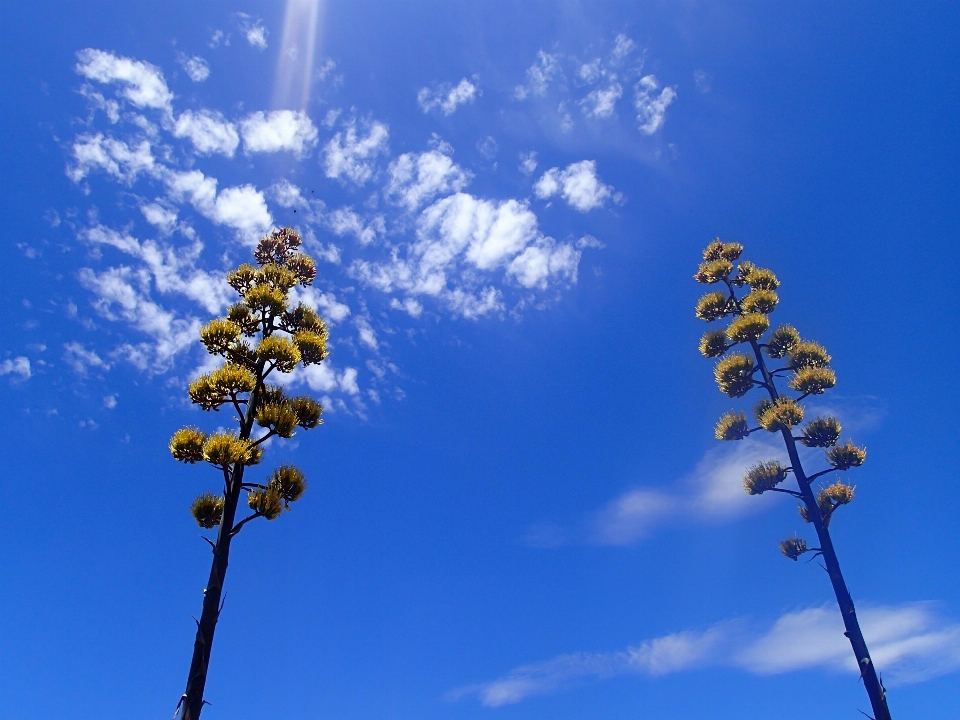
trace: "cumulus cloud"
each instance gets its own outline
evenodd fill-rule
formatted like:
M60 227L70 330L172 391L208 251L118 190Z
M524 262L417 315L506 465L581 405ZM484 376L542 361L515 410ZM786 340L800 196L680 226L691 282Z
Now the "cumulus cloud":
M622 86L618 82L614 82L605 88L599 88L590 92L580 103L583 111L587 116L601 119L610 117L614 111L616 103L622 96L623 92Z
M302 158L316 143L318 132L310 118L303 111L278 110L266 114L262 111L253 113L241 122L240 127L247 153L289 151Z
M341 322L351 314L350 306L338 301L334 294L322 292L311 286L298 286L292 291L291 298L293 303L301 302L316 309L324 320L331 324L335 324Z
M457 315L471 319L503 310L502 292L491 285L478 288L478 272L502 271L524 288L544 288L550 280L564 279L575 282L579 252L567 244L562 244L544 236L539 230L536 217L526 204L517 200L491 201L460 192L438 200L424 210L417 220L416 241L406 248L404 254L395 249L389 262L354 261L350 269L351 273L364 284L388 293L402 292L408 296L426 295L438 298Z
M189 57L182 53L179 53L176 61L181 65L188 76L194 82L203 82L210 76L210 69L208 64L205 59L200 56L195 56Z
M534 185L534 194L541 199L547 199L558 193L572 207L581 212L586 212L592 209L602 207L606 200L614 195L613 188L602 183L597 176L595 160L584 160L570 165L562 171L558 168L550 168Z
M304 368L299 368L292 374L279 377L280 380L294 384L305 384L312 390L316 392L330 392L339 391L352 396L359 395L358 372L356 368L348 367L338 372L329 360L319 365L311 365Z
M373 175L376 157L387 152L387 144L389 133L386 125L375 120L366 126L366 133L358 132L356 121L351 120L343 131L335 134L325 147L323 162L326 176L333 179L346 178L358 185L364 185Z
M382 215L377 215L369 222L350 208L339 208L325 215L325 221L330 230L339 236L352 235L363 245L367 245L375 241L379 235L383 235L386 231L385 220Z
M526 70L527 81L525 85L517 85L514 91L515 99L522 100L530 95L541 97L545 95L550 83L560 74L560 64L561 56L557 54L549 54L540 49L536 62Z
M524 287L545 290L549 281L559 278L564 278L575 284L581 252L568 244L560 243L549 237L541 237L512 260L507 269L508 275L513 276L518 283Z
M178 117L173 129L173 134L177 137L190 139L194 147L199 154L206 155L218 153L232 158L239 143L239 137L236 127L224 118L221 113L208 110L201 110L197 112L186 111Z
M173 95L170 91L159 68L148 63L117 56L109 52L91 48L86 48L77 53L78 62L75 68L76 72L92 80L106 84L117 84L121 87L120 95L137 107L169 110Z
M384 193L388 200L404 207L412 212L437 195L443 193L460 192L470 181L474 175L454 163L444 146L439 149L421 153L406 153L399 156L389 165L387 173L388 179Z
M152 153L150 141L145 140L132 144L96 133L79 135L72 145L73 165L67 169L67 176L75 182L79 182L94 170L100 170L129 185L142 173L153 174L158 167Z
M659 84L654 75L646 75L639 80L634 89L635 93L634 103L637 114L637 121L641 132L647 135L651 135L661 128L665 121L667 108L673 103L677 96L675 89L670 87L664 87L658 94Z
M267 36L268 32L260 18L255 18L249 14L240 12L236 14L237 22L238 26L250 45L261 50L267 49Z
M465 193L458 193L438 201L424 211L418 223L418 249L421 260L421 268L427 268L426 277L437 274L454 258L462 252L465 260L478 269L485 270L496 268L521 251L539 236L536 216L525 204L516 200L509 200L499 203L480 199Z
M9 375L17 376L22 380L28 379L32 376L30 360L24 356L18 356L11 359L6 359L0 362L0 376Z
M269 212L262 192L249 184L237 187L229 187L217 193L217 180L206 176L199 170L181 172L168 171L165 179L172 201L188 201L197 211L215 223L234 228L245 241L253 242L272 225L272 217Z
M587 679L603 679L633 674L655 677L710 666L736 667L759 676L816 668L858 676L858 670L837 609L832 604L786 613L770 625L744 619L724 620L704 630L687 630L651 639L624 650L606 653L571 653L542 662L522 666L493 681L462 687L447 694L450 701L473 695L485 706L494 707L517 703L529 697L556 691ZM858 615L874 661L884 669L884 680L891 685L921 682L960 670L960 625L939 618L929 603L910 603L894 606L865 606Z
M447 83L430 88L424 87L418 92L417 99L420 106L425 114L438 107L446 116L454 113L459 105L473 102L479 93L477 86L464 78L454 87Z

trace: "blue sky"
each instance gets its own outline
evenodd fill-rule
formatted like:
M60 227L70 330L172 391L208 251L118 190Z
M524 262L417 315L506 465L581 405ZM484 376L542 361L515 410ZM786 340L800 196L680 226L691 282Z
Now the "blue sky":
M217 487L212 470L175 464L165 444L182 424L217 425L186 402L184 385L208 363L195 330L230 300L218 277L249 255L258 234L276 224L298 226L321 269L310 299L332 326L330 361L291 382L325 399L326 425L269 454L302 465L311 484L294 512L237 538L207 691L210 718L849 718L868 703L850 663L827 579L815 565L785 561L776 543L805 529L789 501L742 494L741 469L778 451L765 437L727 448L712 439L715 418L731 408L695 347L703 328L691 311L701 289L691 279L702 247L716 235L746 244L745 256L776 271L783 282L777 315L831 350L839 387L811 405L837 413L849 435L869 448L868 464L849 476L858 496L832 523L835 541L896 718L943 717L960 702L960 602L956 475L960 149L960 29L956 4L700 3L395 3L290 0L258 3L7 3L2 31L4 298L0 374L6 444L0 647L0 714L5 718L146 718L171 713L183 686L210 553L187 510L194 495Z

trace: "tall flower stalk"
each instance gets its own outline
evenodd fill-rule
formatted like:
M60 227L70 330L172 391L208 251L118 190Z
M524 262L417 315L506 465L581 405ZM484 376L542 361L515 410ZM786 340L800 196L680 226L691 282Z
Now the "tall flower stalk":
M873 710L875 720L890 720L885 688L871 658L858 621L854 604L842 574L829 528L834 512L854 499L854 488L839 479L828 485L823 482L832 474L861 466L867 451L848 440L840 444L841 424L835 417L816 417L801 427L805 415L802 400L823 393L836 385L836 374L829 366L831 357L819 343L802 339L794 327L784 324L771 331L769 316L777 306L779 281L773 272L740 259L743 248L739 243L721 242L719 238L707 246L694 280L723 288L703 295L696 305L696 316L707 322L730 319L726 329L705 332L698 347L705 358L719 358L713 372L720 390L731 398L740 398L757 388L766 394L753 410L756 426L752 428L745 412L734 410L722 416L714 431L718 440L739 441L760 430L781 434L789 460L789 467L774 459L754 465L743 475L746 493L757 496L765 492L781 492L798 499L801 518L813 526L820 547L810 547L804 539L795 536L780 543L781 553L795 561L807 552L823 559L858 667ZM827 467L810 475L803 469L797 445L824 450ZM792 476L797 489L782 486ZM767 360L779 361L779 367L771 367Z
M186 688L176 708L183 720L197 720L203 708L205 687L232 542L245 525L259 518L274 520L302 496L306 486L303 473L294 466L282 465L256 483L245 478L245 468L260 464L267 439L292 437L297 428L310 429L321 424L322 405L309 396L290 397L280 385L268 384L268 377L291 372L299 365L319 364L326 356L327 326L313 309L301 303L291 308L290 293L297 285L310 286L316 275L315 261L298 250L302 240L292 228L282 228L262 237L255 250L256 266L244 263L226 275L227 283L239 294L239 301L229 308L226 317L214 319L200 330L200 337L208 352L225 360L219 368L194 380L189 387L189 399L206 411L234 413L235 430L220 430L209 434L195 427L184 427L174 434L169 445L173 458L186 463L207 462L222 474L222 493L203 493L192 503L191 512L199 526L206 529L218 528L215 542L205 538L212 548L213 558L202 606ZM243 494L250 512L237 522L237 510Z

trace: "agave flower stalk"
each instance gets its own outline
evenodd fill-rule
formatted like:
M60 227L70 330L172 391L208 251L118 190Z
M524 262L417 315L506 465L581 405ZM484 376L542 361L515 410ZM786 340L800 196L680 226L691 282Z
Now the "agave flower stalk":
M792 561L811 551L823 559L857 663L876 720L890 720L886 692L863 637L852 598L845 582L828 526L837 508L853 501L854 488L839 480L817 491L813 485L819 478L864 464L867 450L848 441L838 445L842 427L836 417L816 417L800 429L804 416L802 401L809 396L822 394L836 384L836 374L829 366L831 358L821 344L802 339L796 329L786 324L769 331L769 315L777 307L779 282L774 273L743 260L735 267L744 247L737 243L723 243L718 238L704 249L704 261L693 278L700 283L722 287L703 296L696 305L695 316L707 322L730 318L725 331L710 331L700 340L700 352L707 358L719 358L713 373L721 391L736 399L757 388L767 395L754 410L758 426L750 429L745 413L734 410L722 416L714 432L718 440L738 441L761 429L781 435L791 464L785 468L776 460L761 462L748 469L744 477L744 489L753 496L772 491L786 493L799 500L802 520L813 525L820 547L813 548L801 537L786 538L780 545L781 552ZM796 445L823 448L828 467L812 474L805 472ZM797 489L780 487L792 475ZM770 360L782 361L781 367L771 367ZM785 378L787 390L778 386Z
M245 468L261 463L263 443L270 438L291 438L297 429L311 429L321 424L322 405L309 396L289 397L282 387L266 382L273 373L290 373L299 365L319 364L326 356L327 327L314 310L302 304L290 308L290 292L298 285L311 285L317 273L313 259L297 250L302 242L295 230L284 228L262 237L255 251L257 266L244 264L227 274L227 281L241 298L223 318L216 318L200 330L201 340L211 354L224 358L223 366L189 384L189 398L206 411L233 411L237 430L208 434L195 427L184 427L174 434L169 445L173 457L185 463L206 462L219 470L223 484L222 494L204 493L195 499L190 511L200 527L207 529L218 528L215 542L206 538L214 554L204 595L186 687L175 712L184 720L197 720L205 704L204 693L216 627L222 607L222 596L232 541L247 523L262 518L273 520L303 495L306 485L303 473L293 466L280 466L260 482L247 482ZM244 492L250 513L238 521L236 516Z

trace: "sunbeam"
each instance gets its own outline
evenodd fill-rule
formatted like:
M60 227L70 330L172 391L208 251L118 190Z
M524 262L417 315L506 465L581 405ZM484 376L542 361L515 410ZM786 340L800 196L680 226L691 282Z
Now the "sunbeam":
M306 109L310 98L313 72L313 64L322 0L287 0L285 13L283 35L274 88L273 107L280 109Z

